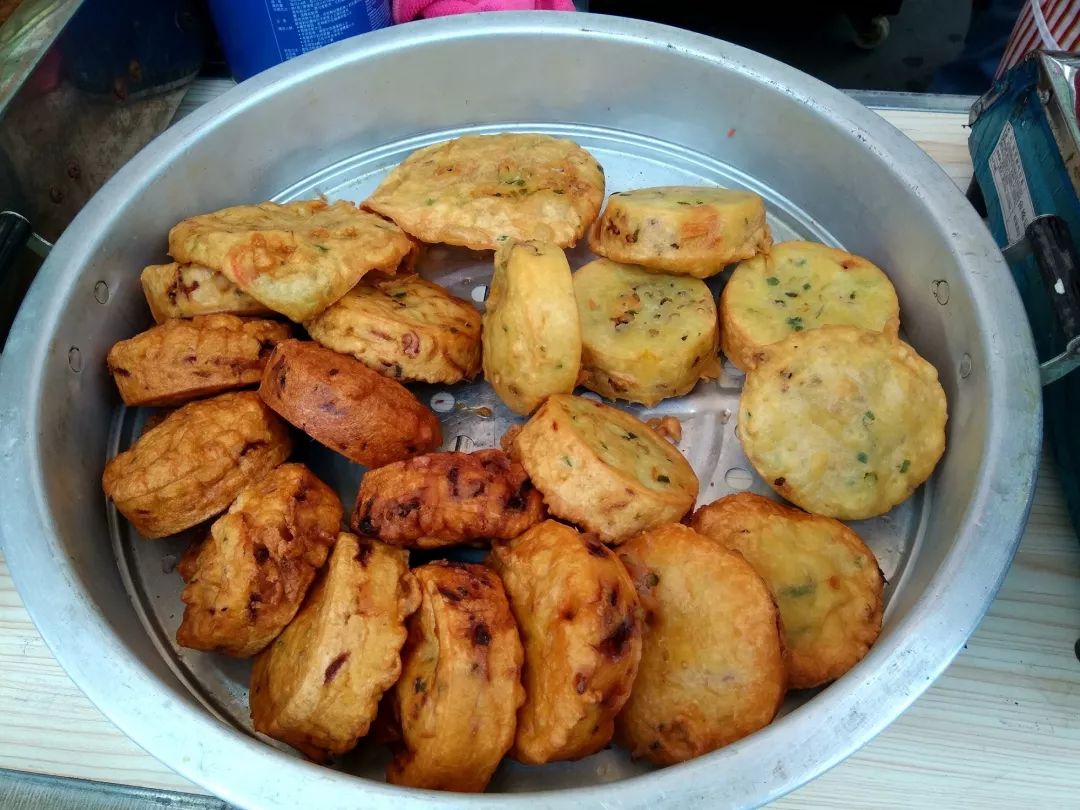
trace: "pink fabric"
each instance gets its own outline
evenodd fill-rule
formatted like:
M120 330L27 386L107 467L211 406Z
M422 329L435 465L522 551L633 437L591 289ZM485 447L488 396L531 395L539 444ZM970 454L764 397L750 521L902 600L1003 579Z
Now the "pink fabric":
M393 15L395 23L407 22L419 18L426 18L466 13L488 11L543 10L566 11L574 11L573 0L393 0Z

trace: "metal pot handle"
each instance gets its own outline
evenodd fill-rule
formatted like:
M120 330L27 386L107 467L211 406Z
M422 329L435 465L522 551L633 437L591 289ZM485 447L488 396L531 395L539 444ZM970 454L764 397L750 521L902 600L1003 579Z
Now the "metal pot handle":
M20 305L32 280L32 274L17 272L16 262L25 247L41 258L46 258L53 245L34 232L29 221L23 215L11 210L0 211L0 352L3 347Z
M1056 215L1044 215L1036 218L1028 224L1023 238L1005 248L1004 255L1010 263L1032 254L1038 267L1058 323L1065 337L1065 348L1060 354L1042 363L1040 369L1042 386L1049 385L1080 366L1080 263L1065 221Z

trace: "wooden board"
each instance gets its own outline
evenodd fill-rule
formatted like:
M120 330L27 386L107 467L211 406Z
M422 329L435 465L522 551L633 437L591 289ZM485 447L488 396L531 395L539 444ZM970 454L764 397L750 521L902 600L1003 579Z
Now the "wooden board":
M1080 806L1080 666L1073 648L1080 630L1080 545L1070 525L1053 462L1044 458L1030 523L1012 570L984 622L954 663L914 706L869 745L830 772L775 804L779 808L805 808L1024 807ZM59 667L31 623L0 558L0 767L43 773L194 792L201 790L174 773L132 743L95 709ZM966 115L888 111L881 114L916 140L965 190L972 174L966 146Z

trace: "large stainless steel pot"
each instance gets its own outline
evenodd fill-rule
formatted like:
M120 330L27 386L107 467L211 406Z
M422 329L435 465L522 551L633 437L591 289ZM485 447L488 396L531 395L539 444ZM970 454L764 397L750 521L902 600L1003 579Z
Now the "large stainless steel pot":
M1041 431L1040 389L1029 329L1008 271L984 226L952 183L918 148L874 114L832 89L774 61L713 39L648 23L582 15L497 14L413 24L347 41L271 70L208 105L158 138L101 190L65 232L23 305L0 366L0 531L17 586L42 634L74 680L121 729L172 768L231 801L250 807L419 807L428 804L519 807L746 806L783 794L843 759L893 720L945 667L982 617L1008 568L1029 508ZM897 513L861 525L891 578L884 632L869 656L845 677L813 697L801 696L774 725L733 746L679 766L651 772L612 749L580 762L540 768L504 765L493 787L516 795L461 797L406 790L308 764L244 733L242 670L215 658L179 652L170 643L179 584L161 573L163 546L134 539L107 509L98 483L104 460L138 422L122 412L103 363L108 346L148 323L136 275L143 264L161 259L168 227L187 214L243 201L325 192L357 198L410 148L464 129L538 129L572 135L600 156L614 187L693 179L754 187L766 195L779 236L805 235L842 244L887 267L900 293L907 336L938 368L950 402L949 449L931 484ZM696 427L687 452L703 477L703 500L722 495L742 457L724 409L737 399L738 380L729 377L679 407ZM461 292L478 283L479 266L453 265L448 282ZM366 754L346 763L353 772L378 776L379 764Z

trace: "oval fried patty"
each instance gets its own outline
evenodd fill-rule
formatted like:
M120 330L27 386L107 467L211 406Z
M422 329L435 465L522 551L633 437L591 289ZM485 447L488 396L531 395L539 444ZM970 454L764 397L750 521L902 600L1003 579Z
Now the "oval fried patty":
M413 569L422 596L419 610L409 619L407 640L402 652L402 675L391 695L401 729L401 743L387 771L387 782L411 787L481 793L514 740L517 711L525 696L521 684L522 648L503 586L496 574L483 565L438 561Z
M788 681L791 688L813 688L840 677L865 656L881 630L884 581L873 553L855 532L839 521L806 513L752 493L737 493L698 509L689 525L698 532L741 554L764 580L777 603L782 620Z
M432 453L369 471L362 478L352 519L352 527L361 534L376 536L389 544L414 548L434 548L479 540L512 539L544 517L542 497L533 487L521 465L513 461L501 450L488 449L468 453L452 452Z
M171 318L190 318L195 316L220 313L249 316L270 314L271 310L248 295L221 273L198 264L183 264L173 262L168 264L147 266L141 273L140 279L144 294L155 321L161 323Z

